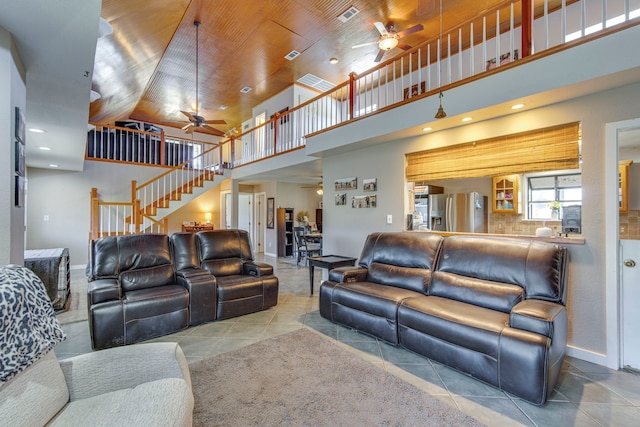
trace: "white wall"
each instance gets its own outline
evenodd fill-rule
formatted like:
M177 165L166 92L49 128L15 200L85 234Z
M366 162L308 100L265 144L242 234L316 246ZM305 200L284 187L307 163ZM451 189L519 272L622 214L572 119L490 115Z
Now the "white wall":
M405 154L436 146L450 145L470 141L469 136L476 134L484 138L576 121L582 122L583 172L583 233L586 245L568 245L570 257L568 299L570 325L569 343L574 354L601 364L606 364L605 297L605 285L604 208L602 202L604 194L604 145L605 123L629 119L640 116L637 104L640 94L640 84L634 84L565 102L493 120L463 126L446 131L385 143L346 153L325 157L323 161L323 174L325 178L324 215L326 252L359 257L365 237L373 231L402 230L403 224ZM333 199L336 192L327 185L336 179L357 176L359 189L348 192L349 196L361 193L361 178L378 178L378 207L374 209L353 209L349 206L335 206ZM386 214L392 214L394 219L392 226L385 223ZM334 139L337 135L324 135Z
M15 106L19 107L26 114L26 74L10 33L0 27L0 179L9 185L0 186L0 265L9 263L23 264L24 258L24 233L26 202L24 207L17 208L14 203L15 197L15 174L14 170L15 150L14 126L15 120Z

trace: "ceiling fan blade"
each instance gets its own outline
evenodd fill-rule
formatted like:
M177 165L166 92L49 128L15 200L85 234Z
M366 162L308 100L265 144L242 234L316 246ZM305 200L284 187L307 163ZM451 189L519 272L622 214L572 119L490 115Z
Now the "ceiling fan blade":
M412 48L413 47L405 43L399 42L397 46L397 47L402 49L404 50L408 50Z
M220 137L224 137L225 133L215 128L205 125L204 125L200 127L200 128L202 132L210 134L216 136Z
M423 30L424 28L422 24L418 24L414 26L404 30L397 33L397 35L401 38L413 33Z
M226 124L228 123L224 120L220 119L216 120L203 120L202 123L207 124Z
M385 36L389 34L388 33L386 26L381 22L375 22L374 25L381 35Z
M358 48L373 45L378 43L378 41L374 41L372 42L364 43L356 45L353 45L352 48Z
M187 116L190 121L196 121L196 119L193 114L189 113L190 112L180 111L186 116Z
M181 129L185 130L193 126L193 124L191 123L187 123L189 124L185 124Z
M193 134L193 133L195 130L196 129L195 126L190 126L184 131L188 134Z
M383 56L386 51L381 49L380 49L375 59L374 58L374 62L379 62L381 61Z

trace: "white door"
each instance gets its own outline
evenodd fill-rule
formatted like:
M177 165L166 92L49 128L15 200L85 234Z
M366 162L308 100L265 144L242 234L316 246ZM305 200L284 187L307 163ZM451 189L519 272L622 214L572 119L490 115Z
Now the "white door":
M253 241L252 219L253 215L252 210L252 194L239 194L238 205L238 229L245 230L250 233L250 237Z
M254 195L254 226L255 232L253 245L254 253L260 253L264 252L265 229L266 215L266 193L259 193Z
M621 290L622 326L622 367L640 370L640 335L637 330L640 320L640 312L637 308L640 301L640 240L620 240L621 248L621 272L622 286Z

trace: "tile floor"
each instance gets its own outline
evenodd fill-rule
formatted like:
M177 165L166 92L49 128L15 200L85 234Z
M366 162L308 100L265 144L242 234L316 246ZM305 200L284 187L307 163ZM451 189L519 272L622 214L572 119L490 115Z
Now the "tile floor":
M315 294L310 298L308 269L290 259L278 259L260 256L259 259L272 264L280 280L279 304L275 307L259 313L193 327L175 334L156 339L164 341L178 341L190 361L233 350L273 336L304 327L315 330L382 368L400 377L490 426L625 426L640 425L640 376L627 372L615 371L574 358L566 358L558 383L549 402L543 407L537 407L437 363L370 337L331 323L319 316L317 290L321 281L322 270L315 269ZM91 351L87 320L68 323L61 319L68 338L55 348L58 359ZM72 286L86 286L82 271L74 269ZM81 313L72 313L67 319L87 318Z

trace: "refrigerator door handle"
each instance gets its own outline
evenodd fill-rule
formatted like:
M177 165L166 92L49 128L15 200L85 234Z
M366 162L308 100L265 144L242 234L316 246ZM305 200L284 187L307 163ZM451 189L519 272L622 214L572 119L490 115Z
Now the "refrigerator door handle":
M451 196L447 196L445 206L445 219L446 217L445 226L445 231L446 231L450 232L452 227L451 224L452 217L451 212L451 205L452 200Z

